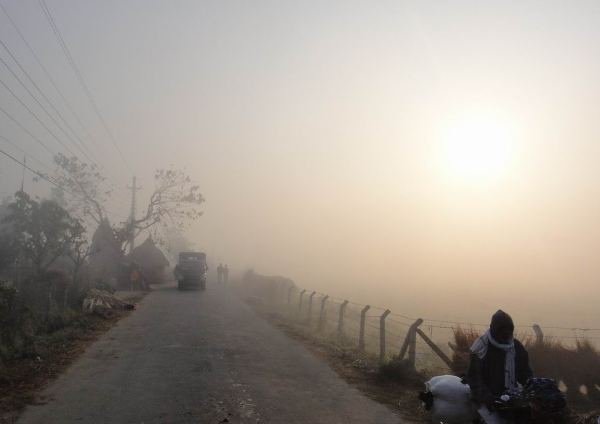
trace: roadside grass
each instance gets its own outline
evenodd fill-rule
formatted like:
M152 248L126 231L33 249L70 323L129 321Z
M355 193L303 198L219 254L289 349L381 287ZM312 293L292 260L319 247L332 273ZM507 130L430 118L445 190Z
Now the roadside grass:
M29 404L44 403L44 400L35 395L45 386L59 375L92 343L101 335L110 329L118 321L132 311L118 311L113 315L107 318L92 314L74 313L66 317L61 328L46 334L38 334L31 339L30 346L25 354L8 359L0 363L0 424L15 423L21 410ZM130 300L140 300L142 296L138 296Z
M314 327L298 320L296 314L285 309L275 310L259 298L246 298L248 304L261 316L292 338L302 342L312 353L326 361L339 375L370 398L386 405L400 415L405 423L421 423L430 422L417 396L423 388L423 383L436 374L436 367L414 371L407 362L392 358L380 366L377 355L357 351L355 340L340 338L332 331L315 331ZM541 345L535 344L533 339L523 339L525 345L529 352L536 375L550 377L569 385L570 381L588 381L588 386L600 393L600 385L592 385L598 375L597 370L600 365L599 352L589 343L580 340L572 349L557 341L548 339ZM597 394L588 389L587 394L582 395L578 384L575 391L567 390L571 412L568 424L597 424L600 404L597 399ZM452 373L459 376L464 374L468 366L470 346L479 335L475 330L458 328L455 332L453 343L454 348ZM557 378L562 375L568 375L568 378Z
M284 312L275 312L255 298L246 300L256 313L281 330L291 338L301 342L316 356L327 362L330 366L339 376L362 392L366 396L388 407L406 423L427 423L426 414L418 397L418 392L423 389L423 382L428 379L426 374L413 371L403 362L397 361L392 361L381 367L377 355L359 351L352 339L344 338L339 338L332 331L315 332L312 327L297 321Z
M381 379L401 382L407 385L418 387L422 387L424 381L431 377L426 375L426 373L415 370L410 364L408 360L401 360L397 358L392 358L392 359L380 365L378 371Z

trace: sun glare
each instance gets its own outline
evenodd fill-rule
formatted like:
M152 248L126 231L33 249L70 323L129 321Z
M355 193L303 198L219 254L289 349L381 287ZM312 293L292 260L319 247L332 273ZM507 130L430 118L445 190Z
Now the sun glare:
M448 177L464 179L471 183L486 182L500 179L508 174L510 165L514 155L513 138L509 127L493 120L476 117L458 121L453 121L446 129L441 137L442 147L442 158L443 166L448 174Z

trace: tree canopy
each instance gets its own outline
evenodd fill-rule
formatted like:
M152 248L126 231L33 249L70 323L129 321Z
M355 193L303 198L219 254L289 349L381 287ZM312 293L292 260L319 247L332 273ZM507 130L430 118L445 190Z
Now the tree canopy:
M154 178L154 188L140 217L113 226L114 236L124 248L127 244L131 234L138 236L141 232L161 227L182 228L188 223L197 219L202 216L201 206L205 200L201 193L199 187L184 170L173 168L155 170ZM62 186L66 188L70 194L66 200L71 210L82 218L91 218L97 225L106 221L107 215L106 204L112 193L112 188L107 186L107 179L95 165L89 165L74 157L69 158L59 153L55 158L57 169L54 179Z
M91 218L96 224L100 224L106 217L106 203L113 191L111 187L105 187L107 179L94 164L90 165L81 161L76 156L68 157L60 153L54 157L57 168L53 178L59 186L64 187L68 192L68 198L64 192L54 194L55 197L61 198L61 201L67 203L72 213L78 216L82 219L87 218Z
M47 200L36 201L24 192L17 192L14 201L8 205L8 212L3 221L11 226L10 240L14 250L31 262L35 272L40 273L49 268L59 257L69 254L73 246L84 237L85 230L79 221L71 216L68 212L53 201Z

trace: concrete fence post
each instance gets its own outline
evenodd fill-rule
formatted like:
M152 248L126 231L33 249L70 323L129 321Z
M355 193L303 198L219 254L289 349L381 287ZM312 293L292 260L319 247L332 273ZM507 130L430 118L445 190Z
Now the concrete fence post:
M419 326L423 323L423 319L418 319L411 325L408 331L404 342L400 350L399 359L402 360L408 350L408 358L409 362L414 368L416 363L416 340L417 330Z
M366 314L370 307L369 305L366 305L361 311L360 327L359 340L358 348L361 352L365 350L365 332Z
M330 296L326 295L321 299L320 313L319 317L318 330L320 331L324 328L325 318L325 304L329 297Z
M338 327L337 332L338 330L338 337L341 338L343 337L344 329L344 317L346 308L349 302L349 301L345 300L340 306L339 312L338 323Z
M534 324L533 326L533 330L536 336L536 345L542 345L544 340L544 334L541 328L538 324Z
M300 292L299 301L299 309L298 307L299 313L302 309L303 297L306 292L306 289L304 289Z
M308 308L307 319L307 323L310 324L312 317L312 311L313 299L316 293L316 291L314 291L310 294L309 299Z
M385 321L387 317L391 312L390 310L387 310L381 315L380 320L380 353L379 358L380 362L384 362L385 361L386 349L386 336Z

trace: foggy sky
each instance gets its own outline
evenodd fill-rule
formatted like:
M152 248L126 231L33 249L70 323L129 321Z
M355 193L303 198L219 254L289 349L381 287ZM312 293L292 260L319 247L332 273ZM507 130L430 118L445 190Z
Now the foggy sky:
M234 271L252 267L259 272L289 276L302 286L367 303L383 304L399 312L454 319L484 319L501 306L522 320L589 325L599 322L600 227L599 137L600 3L593 1L478 2L394 1L80 1L46 0L129 165L123 164L84 97L36 1L2 1L97 140L91 148L118 190L110 208L116 221L129 213L126 186L135 173L148 196L153 169L171 165L186 168L199 183L206 198L205 215L188 234L215 261L228 262ZM490 114L513 129L514 161L501 179L488 184L455 180L438 164L439 138L446 122L456 116L468 119L474 113ZM4 16L0 12L0 36L57 103L62 104ZM17 141L30 153L49 163L51 158L1 115L0 134ZM0 157L0 194L12 193L19 186L20 168ZM0 86L0 102L28 123L36 134L47 139L43 131ZM47 192L46 185L28 180L27 187L41 194ZM0 77L10 80L8 72L0 65ZM1 142L2 148L22 156Z

